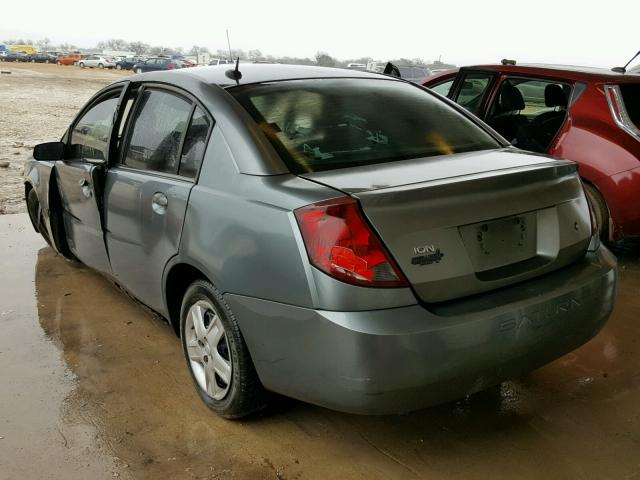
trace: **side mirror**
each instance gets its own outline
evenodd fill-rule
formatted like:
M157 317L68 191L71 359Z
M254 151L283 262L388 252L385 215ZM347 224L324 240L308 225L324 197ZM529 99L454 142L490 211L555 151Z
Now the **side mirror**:
M47 142L35 146L33 154L34 158L39 161L52 161L63 160L65 151L65 144L62 142Z

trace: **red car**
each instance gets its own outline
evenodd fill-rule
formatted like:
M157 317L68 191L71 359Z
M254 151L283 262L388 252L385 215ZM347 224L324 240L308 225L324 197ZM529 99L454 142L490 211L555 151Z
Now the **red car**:
M640 236L640 75L633 73L619 73L604 69L543 65L507 65L474 66L445 71L430 78L422 84L451 99L481 118L515 146L523 149L572 160L577 163L588 195L597 213L602 237L613 240Z
M87 57L76 53L69 53L62 55L58 56L56 60L57 65L74 65L80 60L81 60Z

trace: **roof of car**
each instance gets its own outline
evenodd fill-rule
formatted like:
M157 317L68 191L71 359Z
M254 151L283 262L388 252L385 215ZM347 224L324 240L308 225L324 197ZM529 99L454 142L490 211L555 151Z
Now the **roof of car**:
M354 70L324 67L295 65L269 64L245 64L241 63L239 67L242 77L239 81L239 85L254 83L298 79L327 78L389 78L377 73ZM237 85L236 81L226 76L226 72L233 69L235 65L227 65L207 66L176 70L169 73L176 75L187 75L208 83L223 86L230 86Z
M498 70L503 72L516 73L534 73L551 76L559 76L575 80L587 79L590 80L602 79L618 81L629 77L635 81L639 80L636 74L628 72L624 73L615 72L609 69L603 68L582 66L544 64L519 64L513 65L489 64L485 65L466 66L463 68L474 69L479 69Z

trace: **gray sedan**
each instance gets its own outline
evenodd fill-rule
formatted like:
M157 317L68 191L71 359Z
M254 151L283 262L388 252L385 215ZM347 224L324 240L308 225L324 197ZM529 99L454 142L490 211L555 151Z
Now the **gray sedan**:
M574 163L519 151L466 111L438 95L401 79L361 71L277 65L222 66L148 73L115 82L96 94L78 114L61 141L37 145L25 171L25 195L33 225L56 251L103 274L169 321L181 339L186 363L201 399L214 411L228 418L239 418L265 407L271 391L341 411L371 414L402 413L467 395L537 368L582 345L599 331L613 310L616 286L616 260L598 240L595 222Z

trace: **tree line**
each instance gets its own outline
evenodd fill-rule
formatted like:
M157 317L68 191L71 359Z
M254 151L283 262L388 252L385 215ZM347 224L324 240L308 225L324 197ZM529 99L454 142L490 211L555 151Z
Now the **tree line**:
M92 50L104 50L127 51L133 52L137 55L146 55L150 56L163 55L195 55L207 53L216 58L239 58L244 61L261 61L286 64L313 65L332 67L345 67L351 63L366 64L375 60L371 57L364 57L349 59L339 59L323 51L319 51L312 57L301 57L265 55L258 49L245 50L241 49L218 49L212 50L205 46L194 45L186 51L183 47L170 47L159 45L151 45L141 41L134 41L130 42L123 39L110 39L105 41L98 42ZM21 38L4 40L4 44L32 45L43 51L52 50L61 51L84 50L76 45L68 43L53 45L48 37L36 41ZM439 61L433 62L428 62L421 58L384 59L398 65L425 65L452 66Z

